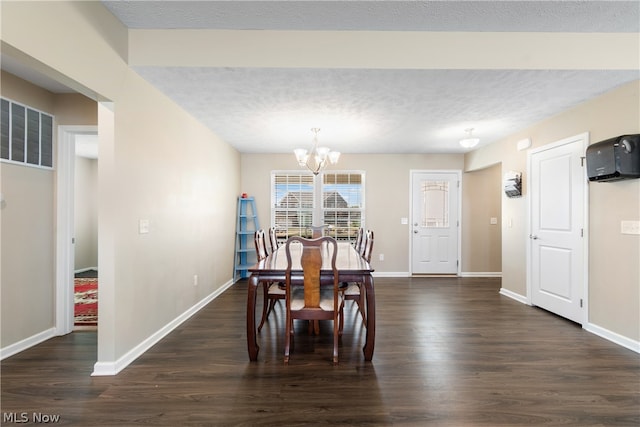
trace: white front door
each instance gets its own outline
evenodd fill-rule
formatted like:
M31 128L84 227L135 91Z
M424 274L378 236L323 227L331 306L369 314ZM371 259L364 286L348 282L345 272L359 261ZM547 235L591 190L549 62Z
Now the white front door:
M413 274L456 274L458 270L458 260L459 194L460 172L456 171L412 171L412 201L411 234L412 238L411 255L412 262L411 269Z
M529 248L529 266L530 296L532 304L579 323L583 323L583 300L586 282L584 229L585 225L585 197L587 181L582 159L587 145L588 134L584 133L537 149L529 153L530 223Z

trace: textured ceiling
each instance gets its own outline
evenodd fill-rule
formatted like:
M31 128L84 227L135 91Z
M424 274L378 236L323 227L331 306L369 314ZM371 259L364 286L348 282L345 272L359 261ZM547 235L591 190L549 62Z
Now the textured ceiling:
M129 28L169 28L293 30L406 31L485 31L513 32L517 31L536 32L639 32L638 1L547 1L446 1L356 1L297 1L293 0L277 1L211 1L205 0L153 1L102 0L104 4Z
M486 143L497 140L638 76L637 72L584 71L434 70L267 69L243 68L180 68L142 67L135 70L242 152L262 153L273 152L289 152L297 146L309 144L312 138L311 127L320 127L319 140L333 149L346 153L439 153L464 151L457 143L469 126Z
M471 126L483 144L488 144L630 81L640 78L640 70L607 70L607 63L596 69L473 69L389 69L318 67L296 68L286 64L266 67L208 66L177 63L173 66L131 64L138 73L242 153L286 153L298 146L310 144L312 127L321 127L320 142L345 153L452 153L465 151L456 143ZM340 31L394 31L504 33L507 38L515 32L551 33L640 33L639 1L201 1L148 1L103 1L104 5L127 27L139 30L172 29Z

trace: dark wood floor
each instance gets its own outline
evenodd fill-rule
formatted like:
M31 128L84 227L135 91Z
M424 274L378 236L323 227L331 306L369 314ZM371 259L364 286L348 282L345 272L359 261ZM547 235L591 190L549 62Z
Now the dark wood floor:
M34 422L37 414L59 415L59 425L105 426L126 425L172 426L187 425L218 426L289 425L375 425L496 426L501 425L640 426L640 356L587 332L576 325L537 308L529 307L499 295L500 279L420 278L376 279L377 305L377 336L373 363L363 362L364 331L356 311L350 305L337 368L330 364L331 341L328 333L317 337L309 336L303 324L297 330L291 365L283 366L282 312L274 313L259 337L259 362L248 362L245 333L246 282L239 282L115 377L90 377L96 357L96 334L81 331L53 339L1 362L1 401L4 426L22 417Z

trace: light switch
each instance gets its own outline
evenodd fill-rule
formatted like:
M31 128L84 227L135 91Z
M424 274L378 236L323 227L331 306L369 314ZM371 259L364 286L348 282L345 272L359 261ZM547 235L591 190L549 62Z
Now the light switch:
M495 225L499 222L498 221L496 217L491 217L490 219L490 223L491 225Z
M640 235L640 221L631 221L627 220L627 221L623 220L622 222L621 220L621 234L623 234Z
M401 224L403 225L407 225L408 223L408 218L401 218Z
M149 233L150 223L151 222L147 219L140 219L139 222L139 234L144 234Z

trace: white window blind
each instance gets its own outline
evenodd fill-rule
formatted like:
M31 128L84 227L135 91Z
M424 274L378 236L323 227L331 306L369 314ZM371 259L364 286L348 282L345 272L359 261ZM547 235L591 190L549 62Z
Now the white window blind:
M343 240L355 240L359 228L363 225L364 213L364 174L360 172L338 172L334 173L326 172L322 174L322 207L324 224L329 226L329 234L338 239Z
M314 181L314 176L310 173L298 171L272 171L272 178L271 226L275 228L279 240L283 240L293 235L311 236L311 225L327 225L327 234L342 240L355 240L358 228L364 225L364 173L355 171L339 172L322 172Z
M313 217L315 206L315 192L313 175L309 173L293 172L272 172L272 217L271 224L276 230L277 238L284 239L294 235L305 235L306 231L313 223Z

